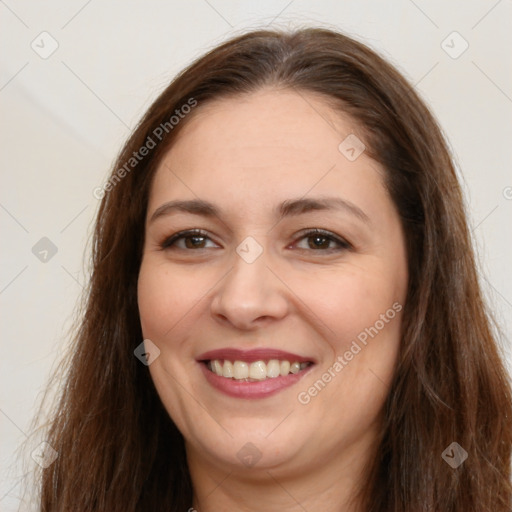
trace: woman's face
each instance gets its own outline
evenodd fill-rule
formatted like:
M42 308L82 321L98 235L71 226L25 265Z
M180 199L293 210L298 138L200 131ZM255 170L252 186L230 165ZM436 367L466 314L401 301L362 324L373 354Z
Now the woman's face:
M287 91L265 90L241 97L219 100L201 107L189 121L157 170L149 197L143 258L138 283L138 299L143 333L149 353L154 345L161 351L148 368L163 404L185 438L189 459L243 471L271 468L282 473L307 470L337 462L363 461L379 431L383 404L388 393L399 349L401 320L408 280L404 238L397 212L383 184L384 170L361 149L349 135L359 129L350 119L335 112L317 95ZM178 237L173 235L190 230L201 230Z

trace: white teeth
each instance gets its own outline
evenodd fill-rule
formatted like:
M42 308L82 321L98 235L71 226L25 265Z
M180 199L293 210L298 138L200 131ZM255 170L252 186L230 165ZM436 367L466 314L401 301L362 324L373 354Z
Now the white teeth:
M280 363L279 361L274 359L275 360L270 360L267 364L266 373L267 377L274 378L279 376L280 374Z
M234 378L238 380L243 379L245 379L249 377L249 367L247 363L245 362L239 361L235 361L234 365Z
M228 378L232 378L234 375L234 369L233 364L229 361L225 360L224 363L223 367L222 376Z
M255 379L258 380L262 380L266 378L267 376L267 370L265 362L261 361L251 362L249 369L249 378Z
M290 371L291 373L296 374L300 371L300 363L296 362L295 362L291 364Z
M212 366L212 369L217 375L222 376L222 365L219 360L215 360L211 362Z
M290 373L295 374L311 365L307 362L300 363L296 361L291 363L285 360L280 361L276 359L272 359L267 362L261 360L250 363L242 361L236 361L232 362L227 360L222 361L216 360L209 361L207 366L213 372L220 376L227 378L233 378L236 380L264 380L268 378L275 378L279 376L286 376Z
M291 366L289 361L281 361L280 366L280 374L281 376L285 376L289 374L290 369L290 365Z

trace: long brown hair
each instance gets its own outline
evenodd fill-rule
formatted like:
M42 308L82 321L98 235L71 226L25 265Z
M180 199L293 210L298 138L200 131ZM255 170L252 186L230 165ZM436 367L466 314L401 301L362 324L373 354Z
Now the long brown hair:
M60 455L41 475L41 511L115 511L156 510L185 511L192 505L192 486L186 462L183 438L159 400L147 368L132 354L142 339L137 303L137 280L141 261L148 194L154 171L181 129L194 114L182 116L177 124L169 121L174 112L196 101L195 112L214 99L249 93L268 86L321 94L334 108L350 116L360 128L369 155L386 168L386 184L402 221L408 250L409 284L403 319L401 347L392 386L385 405L385 421L377 457L368 469L359 495L367 512L472 511L510 512L511 501L512 400L510 382L496 338L495 329L480 290L463 199L449 151L435 119L407 81L392 66L360 42L330 30L311 28L289 32L262 30L241 35L217 47L185 69L153 103L118 156L98 214L93 243L92 273L84 304L84 312L65 367L66 377L45 439ZM469 454L464 463L453 469L441 456L454 441ZM132 168L125 165L150 137L158 144Z

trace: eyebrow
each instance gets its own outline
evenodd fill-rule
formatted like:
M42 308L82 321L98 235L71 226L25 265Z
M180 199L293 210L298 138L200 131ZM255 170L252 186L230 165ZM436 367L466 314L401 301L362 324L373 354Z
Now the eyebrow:
M337 197L318 197L316 198L303 198L286 200L279 205L274 210L275 216L280 220L286 217L301 215L313 211L321 211L332 210L343 211L352 215L365 223L370 224L370 220L367 214L357 206L347 200ZM192 200L175 200L167 202L163 204L155 210L150 219L150 224L157 219L169 215L173 213L182 212L211 218L216 217L223 218L220 209L213 204L207 201L199 199Z

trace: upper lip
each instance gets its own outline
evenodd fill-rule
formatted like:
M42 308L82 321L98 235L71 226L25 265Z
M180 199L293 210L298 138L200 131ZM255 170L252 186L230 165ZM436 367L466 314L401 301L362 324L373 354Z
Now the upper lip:
M291 362L315 362L312 358L301 356L296 354L276 349L257 348L259 349L246 350L234 348L222 348L203 353L196 359L199 361L222 360L252 362L263 360L263 361L275 359L280 360L287 360Z

